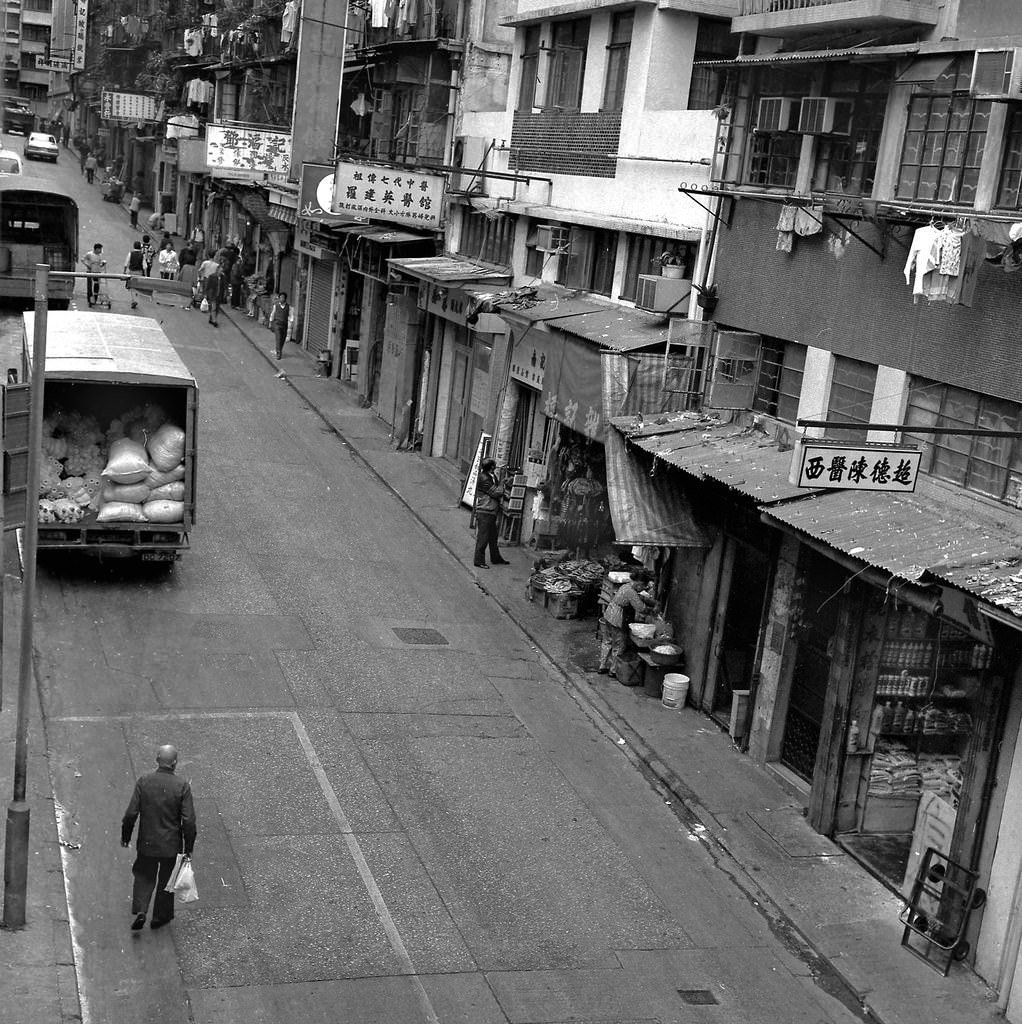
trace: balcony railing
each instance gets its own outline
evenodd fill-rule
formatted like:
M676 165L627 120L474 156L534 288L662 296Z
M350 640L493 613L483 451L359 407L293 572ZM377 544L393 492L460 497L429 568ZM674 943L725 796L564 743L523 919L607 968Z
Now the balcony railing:
M453 0L423 0L417 6L413 19L397 16L390 20L386 27L373 27L366 21L365 46L376 46L394 42L421 41L445 38L455 38L458 31L458 4Z
M925 28L936 25L939 15L936 0L739 0L738 14L732 20L732 31L750 32L785 37L811 34L819 31L842 32L869 29Z

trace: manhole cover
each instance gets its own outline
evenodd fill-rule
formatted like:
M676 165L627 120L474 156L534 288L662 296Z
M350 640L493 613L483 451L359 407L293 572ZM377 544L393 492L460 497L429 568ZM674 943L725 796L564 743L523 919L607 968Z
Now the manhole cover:
M684 1002L690 1005L714 1005L719 1002L710 990L701 989L689 990L682 989L678 991Z
M436 629L428 628L394 627L393 631L399 640L405 644L420 645L448 645L449 643L445 636Z

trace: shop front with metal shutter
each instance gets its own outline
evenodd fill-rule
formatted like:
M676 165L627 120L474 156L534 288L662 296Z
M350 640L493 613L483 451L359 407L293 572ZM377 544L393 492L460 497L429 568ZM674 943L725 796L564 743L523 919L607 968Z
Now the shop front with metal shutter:
M306 311L305 347L311 352L317 353L322 349L330 347L330 332L333 296L334 271L336 264L334 260L315 259L312 263L308 301Z

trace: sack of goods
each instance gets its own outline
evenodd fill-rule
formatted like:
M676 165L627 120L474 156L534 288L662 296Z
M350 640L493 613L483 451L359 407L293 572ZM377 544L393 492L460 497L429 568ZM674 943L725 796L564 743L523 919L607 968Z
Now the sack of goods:
M135 408L112 420L104 432L95 416L55 409L44 418L40 470L38 522L76 524L94 513L97 523L183 522L185 490L185 431L167 420L165 411L153 402Z

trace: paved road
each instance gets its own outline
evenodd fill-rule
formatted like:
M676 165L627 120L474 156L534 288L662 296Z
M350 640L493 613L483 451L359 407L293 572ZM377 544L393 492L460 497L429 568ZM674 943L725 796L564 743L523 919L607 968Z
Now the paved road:
M50 566L40 575L37 647L56 797L64 815L65 863L85 1024L307 1022L489 1024L574 1021L751 1024L843 1024L854 1018L816 985L807 966L788 951L693 828L631 767L611 738L590 722L525 639L397 500L378 483L228 323L216 331L198 313L143 304L137 312L158 317L201 384L200 505L193 550L167 575L75 564ZM174 741L197 798L200 831L195 860L202 899L163 931L129 932L130 854L119 847L119 821L135 775L149 769L157 745ZM67 160L47 173L82 203L83 245L99 239L117 253L131 241L124 212L100 201Z

